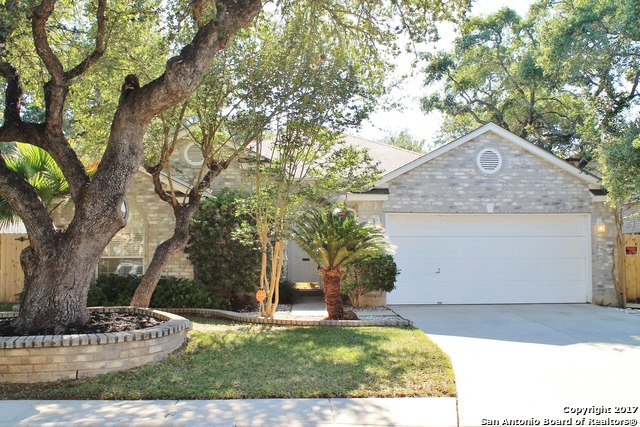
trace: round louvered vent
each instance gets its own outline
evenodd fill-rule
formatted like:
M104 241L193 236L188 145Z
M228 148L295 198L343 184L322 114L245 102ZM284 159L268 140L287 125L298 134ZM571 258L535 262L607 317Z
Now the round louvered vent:
M480 171L484 173L489 175L497 173L500 169L502 165L502 159L500 153L494 149L489 148L485 148L478 153L477 158L477 165Z
M184 156L187 163L193 166L200 166L203 164L204 160L201 149L200 147L192 143L186 146L184 152Z

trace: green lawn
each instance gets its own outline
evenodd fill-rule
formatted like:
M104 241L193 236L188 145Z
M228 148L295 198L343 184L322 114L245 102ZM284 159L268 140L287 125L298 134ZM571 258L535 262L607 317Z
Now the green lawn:
M259 325L237 324L211 319L192 319L194 327L186 348L160 362L124 372L105 375L90 379L50 383L46 385L4 384L0 391L1 399L187 399L352 397L455 396L453 373L449 359L419 329L403 327L334 328L328 327L272 327Z

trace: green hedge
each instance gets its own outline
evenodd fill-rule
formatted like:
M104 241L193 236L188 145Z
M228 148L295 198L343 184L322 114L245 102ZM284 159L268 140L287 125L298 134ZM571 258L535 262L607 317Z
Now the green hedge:
M150 302L150 308L195 308L226 309L230 308L230 300L214 297L205 285L184 278L168 277L162 277L159 282ZM108 275L98 277L95 285L90 289L88 297L88 306L128 306L135 291L141 280L141 277Z

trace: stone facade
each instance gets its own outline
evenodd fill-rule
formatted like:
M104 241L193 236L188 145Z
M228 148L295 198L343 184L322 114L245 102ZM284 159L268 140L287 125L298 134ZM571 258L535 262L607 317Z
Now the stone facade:
M554 214L577 213L590 215L592 225L591 238L591 250L593 302L599 304L615 304L616 297L611 274L612 257L611 252L614 243L615 227L612 212L602 201L596 201L586 181L571 173L492 132L486 132L415 167L381 185L390 191L386 200L352 202L351 206L356 209L359 216L384 225L386 213L501 214ZM476 160L478 153L484 148L493 148L501 154L502 166L496 174L488 175L479 170ZM606 233L596 233L596 220L602 218L606 226Z

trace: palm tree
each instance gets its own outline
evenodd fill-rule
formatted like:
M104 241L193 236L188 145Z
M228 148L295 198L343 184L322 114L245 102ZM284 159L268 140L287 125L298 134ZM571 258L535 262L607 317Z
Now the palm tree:
M54 199L61 197L65 198L68 193L68 184L61 170L50 155L43 149L27 144L18 143L12 146L4 147L3 152L7 168L17 173L34 186L44 204L49 207ZM20 218L4 198L0 196L0 225L6 225L20 223Z
M17 143L15 144L5 144L0 147L7 168L15 172L29 182L36 190L42 201L49 209L53 210L69 201L69 189L68 184L61 170L49 153L38 147L29 144ZM0 198L0 226L6 226L19 223L21 220L17 213L1 195ZM91 176L97 171L98 161L87 166L87 173Z
M383 231L371 224L359 222L354 215L334 212L329 210L313 209L302 215L293 232L293 239L313 260L319 264L319 272L323 278L325 298L328 314L328 319L337 320L345 318L340 289L341 278L345 273L345 266L366 256L379 254L383 252L390 252L392 247Z

